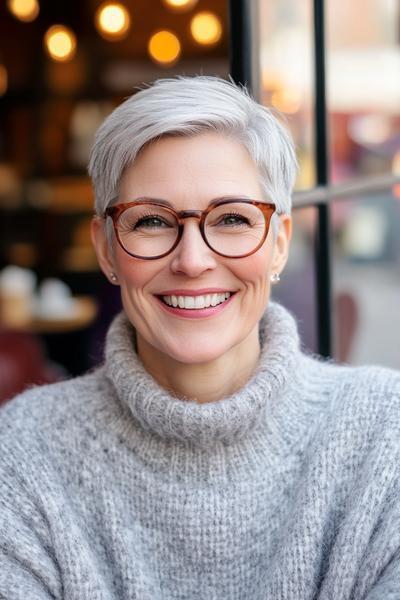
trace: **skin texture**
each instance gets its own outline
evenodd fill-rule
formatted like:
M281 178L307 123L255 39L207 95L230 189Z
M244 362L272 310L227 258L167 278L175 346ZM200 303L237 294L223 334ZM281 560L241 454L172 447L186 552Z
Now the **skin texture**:
M186 219L182 241L171 254L161 259L149 261L133 258L124 252L113 237L112 247L108 244L104 229L104 220L95 217L92 224L92 238L102 270L109 279L112 272L116 273L125 312L137 331L137 351L146 369L160 384L178 397L203 402L215 401L228 396L242 387L254 371L260 352L258 334L259 321L267 306L270 295L270 277L272 273L281 273L287 260L291 234L292 221L289 215L280 215L279 229L275 241L271 228L264 244L257 252L247 258L235 259L221 257L211 251L202 240L197 219ZM257 168L247 151L240 143L219 133L209 132L191 137L166 137L145 147L137 158L134 164L126 169L121 180L119 202L128 202L142 196L165 199L172 203L176 210L203 209L215 198L228 196L264 200L258 180ZM194 290L215 287L237 292L229 305L217 315L204 319L190 320L168 314L160 308L156 295L165 290L176 289Z

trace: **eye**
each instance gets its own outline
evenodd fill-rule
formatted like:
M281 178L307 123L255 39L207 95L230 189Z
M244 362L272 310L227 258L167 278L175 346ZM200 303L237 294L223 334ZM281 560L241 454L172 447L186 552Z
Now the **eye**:
M230 213L221 216L217 224L220 225L226 225L230 226L243 225L243 224L248 225L250 224L248 218L238 213Z
M134 225L134 229L143 228L156 228L171 227L171 224L165 221L164 219L157 215L148 215L137 220L137 221Z

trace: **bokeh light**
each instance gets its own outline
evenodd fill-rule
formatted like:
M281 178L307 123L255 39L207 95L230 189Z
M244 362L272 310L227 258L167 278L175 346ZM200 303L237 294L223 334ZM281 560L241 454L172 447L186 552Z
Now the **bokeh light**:
M111 2L105 2L99 6L96 12L95 19L95 24L97 29L102 37L109 41L117 41L125 38L129 31L131 23L131 20L129 12L123 4Z
M191 33L195 41L203 45L211 45L217 43L220 39L222 35L222 25L220 19L213 13L209 11L203 11L198 13L191 19L190 28Z
M195 5L197 4L198 0L163 0L164 5L169 9L173 10L175 12L186 12L194 8Z
M62 25L54 25L47 30L44 37L44 44L47 51L51 58L61 62L68 61L75 55L77 43L76 41L76 37L72 30Z
M10 12L17 18L22 21L26 22L30 22L37 18L40 10L38 0L8 0L7 5Z
M301 94L300 90L290 89L278 89L272 93L271 98L271 104L280 111L289 114L294 114L300 110L302 101Z
M148 50L151 58L158 63L165 66L169 66L176 62L181 52L181 45L176 35L167 30L162 30L152 35L148 45Z
M8 76L7 71L4 65L0 64L0 97L4 95L6 93L8 86Z

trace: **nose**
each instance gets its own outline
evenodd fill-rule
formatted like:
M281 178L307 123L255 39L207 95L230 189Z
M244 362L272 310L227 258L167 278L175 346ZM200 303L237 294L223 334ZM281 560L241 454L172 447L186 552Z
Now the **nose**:
M172 255L171 270L175 273L181 273L193 278L198 277L206 271L215 269L217 265L217 256L208 247L202 238L197 219L193 218L187 218L185 222L182 238Z

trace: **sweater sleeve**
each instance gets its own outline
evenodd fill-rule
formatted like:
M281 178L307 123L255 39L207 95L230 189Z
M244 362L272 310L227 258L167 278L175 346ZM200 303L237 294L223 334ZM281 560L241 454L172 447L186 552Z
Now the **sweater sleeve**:
M386 567L377 581L369 592L365 597L365 600L398 600L400 596L400 552Z
M45 547L40 542L35 534L22 520L13 515L9 521L10 513L1 506L0 540L0 599L9 600L48 600L62 597L54 594L55 590L51 583L54 578L54 565Z
M400 494L399 485L392 496L389 509L380 516L379 524L376 528L375 537L371 542L369 553L369 557L365 577L369 574L375 579L367 589L366 594L362 596L363 600L398 600L400 597ZM382 557L381 561L377 560L378 557Z
M386 414L385 428L381 435L382 440L386 437L392 440L390 447L393 449L385 463L387 477L386 481L393 483L387 487L386 497L387 503L379 517L379 520L371 537L369 559L366 572L374 576L375 580L363 596L363 600L398 600L400 596L400 468L400 447L399 442L400 436L399 421L398 417L400 405L400 378L396 378L397 383L396 392L391 395L392 412ZM382 561L377 560L378 556L383 557ZM383 465L380 472L383 472Z
M51 536L45 515L40 504L40 490L38 499L38 491L36 487L41 488L36 475L30 468L29 454L16 435L2 435L0 439L0 600L48 600L62 597L62 588L58 565L51 546ZM4 433L4 421L0 429L0 433Z

